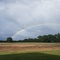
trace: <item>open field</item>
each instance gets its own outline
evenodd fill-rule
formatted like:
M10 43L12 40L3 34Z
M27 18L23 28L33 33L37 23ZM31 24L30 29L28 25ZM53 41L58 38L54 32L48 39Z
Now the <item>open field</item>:
M15 52L21 51L19 52L24 51L41 51L54 50L60 50L60 43L0 43L0 52L14 52L17 51Z
M0 60L60 60L60 43L0 43Z

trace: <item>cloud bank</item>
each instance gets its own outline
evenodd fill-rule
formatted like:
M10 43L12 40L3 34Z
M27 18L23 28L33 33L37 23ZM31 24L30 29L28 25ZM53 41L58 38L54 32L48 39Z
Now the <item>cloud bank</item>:
M31 37L35 37L41 34L41 35L44 34L51 34L52 32L52 34L60 32L60 27L59 29L60 23L60 0L0 0L0 39L5 39L5 38L10 36L14 38L12 39L22 39Z

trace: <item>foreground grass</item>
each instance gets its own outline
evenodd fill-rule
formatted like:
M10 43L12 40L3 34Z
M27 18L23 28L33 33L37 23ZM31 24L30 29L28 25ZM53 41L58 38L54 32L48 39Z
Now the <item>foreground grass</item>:
M46 51L42 52L44 51L36 52L22 52L16 53L18 52L7 54L0 54L0 60L60 60L60 50L53 50L55 51L52 50L50 51Z
M26 50L22 49L24 50L13 51L15 50L11 51L8 51L0 52L0 60L60 60L60 49L56 50L54 50L54 47L52 50L48 50L47 52L47 50L43 51L37 50L39 49L33 50L34 49L30 50L28 49ZM4 47L15 46L26 46L24 47L32 45L33 47L33 45L36 46L59 46L60 48L60 43L17 43L19 44L15 43L0 43L0 46L6 46ZM6 47L6 49L7 49L7 48Z

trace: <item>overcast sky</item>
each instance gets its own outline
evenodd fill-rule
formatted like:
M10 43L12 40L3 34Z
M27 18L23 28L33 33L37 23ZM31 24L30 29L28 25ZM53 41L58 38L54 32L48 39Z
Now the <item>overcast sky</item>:
M33 38L39 35L48 34L54 34L60 32L60 0L0 0L0 39L5 39L6 37L10 37L10 36L14 39L21 39L33 37Z

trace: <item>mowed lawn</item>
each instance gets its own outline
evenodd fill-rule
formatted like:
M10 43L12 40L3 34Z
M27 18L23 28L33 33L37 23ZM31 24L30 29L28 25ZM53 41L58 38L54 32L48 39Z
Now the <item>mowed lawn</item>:
M14 51L12 52L11 51L9 52L9 51L6 51L6 52L4 51L4 52L0 52L0 60L60 60L60 49L56 49L54 48L52 50L45 50L45 51L43 50L43 51L39 51L39 50L32 51L31 49L29 52L28 50L24 50L23 52L22 51ZM59 48L60 44L57 44ZM51 45L52 47L54 44ZM50 44L47 44L46 46ZM56 44L55 44L56 47ZM2 44L0 46L1 46ZM30 44L30 43L29 43ZM33 44L34 44L34 43ZM4 45L4 44L3 44ZM21 45L21 44L20 44ZM42 45L43 45L43 44ZM44 45L45 45L45 44ZM29 45L30 46L30 45Z

